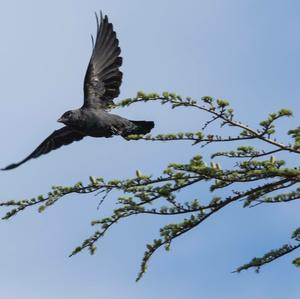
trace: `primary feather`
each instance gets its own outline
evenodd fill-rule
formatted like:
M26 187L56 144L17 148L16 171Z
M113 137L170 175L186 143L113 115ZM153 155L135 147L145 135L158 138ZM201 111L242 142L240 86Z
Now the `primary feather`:
M119 42L113 29L113 25L108 20L107 16L103 17L101 13L100 25L97 17L97 31L92 54L87 70L84 81L84 107L90 107L104 109L108 109L113 103L113 99L119 95L120 91L120 87L122 80L122 72L118 69L122 64L122 58L119 56L121 52L119 45Z

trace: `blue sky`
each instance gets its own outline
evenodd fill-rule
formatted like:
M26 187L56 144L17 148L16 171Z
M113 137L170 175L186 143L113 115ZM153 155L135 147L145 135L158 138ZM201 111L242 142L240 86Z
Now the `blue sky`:
M20 160L54 130L59 127L55 120L66 110L80 106L82 101L82 82L91 51L90 33L95 33L94 12L102 9L114 24L122 49L124 78L120 98L134 96L139 89L148 92L167 90L197 98L207 95L229 99L240 119L254 125L271 111L284 107L294 110L295 117L281 124L283 131L299 125L300 1L234 0L140 1L136 0L44 1L13 1L0 2L0 67L1 134L2 142L0 160L2 166ZM259 275L249 271L238 275L229 273L236 267L250 259L282 244L299 224L298 204L243 209L238 205L229 208L174 243L171 252L160 252L152 259L148 273L138 284L134 282L145 244L157 236L159 226L171 221L159 218L134 218L118 225L102 241L95 256L84 253L70 259L66 255L92 232L90 220L107 215L113 203L107 202L100 211L96 209L99 198L92 196L69 196L41 215L33 209L7 222L0 222L0 281L1 297L13 299L119 298L138 299L183 298L196 299L299 298L299 271L290 264L291 256L265 267ZM87 182L89 175L111 178L133 176L137 168L145 173L156 174L167 164L174 161L185 162L193 155L203 153L203 149L184 144L164 143L126 142L120 139L87 139L30 162L13 171L0 173L1 185L1 200L28 198L47 192L52 184L70 185L78 181ZM157 104L147 104L116 111L127 118L155 120L155 133L198 130L206 116L183 110L172 111ZM190 190L190 196L207 193L201 186Z

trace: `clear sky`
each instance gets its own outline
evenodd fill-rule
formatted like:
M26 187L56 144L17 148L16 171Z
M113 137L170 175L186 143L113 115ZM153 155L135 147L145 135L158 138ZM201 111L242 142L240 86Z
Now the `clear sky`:
M139 89L148 92L170 91L197 98L207 95L229 99L239 118L250 124L255 124L270 112L285 107L295 110L295 118L281 124L284 130L299 124L300 77L300 2L296 0L275 1L271 0L154 0L150 1L132 0L53 0L49 1L27 0L12 0L0 2L0 56L1 146L0 164L4 166L21 159L60 125L55 121L64 111L81 106L82 99L82 82L91 51L90 33L96 32L94 12L102 9L114 24L122 49L124 78L120 98L134 96ZM152 259L148 273L137 285L135 280L145 244L157 236L159 225L170 222L170 219L137 217L116 226L99 245L95 256L83 253L69 259L69 252L92 232L89 221L107 215L111 207L110 201L97 211L99 198L92 195L79 197L74 195L65 198L52 208L40 215L34 208L7 222L0 222L0 297L12 299L77 299L81 298L134 299L186 298L225 299L266 299L299 298L299 270L291 266L292 255L264 268L259 276L251 271L238 274L230 274L236 267L287 241L290 234L299 224L299 204L241 209L241 204L229 208L174 243L171 252L160 251ZM0 173L1 187L0 200L28 198L46 193L53 184L71 185L78 181L88 182L88 175L118 178L134 175L137 168L145 173L156 174L168 163L174 161L185 162L193 155L202 153L203 149L180 143L174 148L174 143L126 142L120 138L108 139L87 139L30 162L13 171ZM129 118L156 121L155 133L197 130L203 123L202 115L183 110L173 111L156 104L143 104L116 112ZM208 193L198 187L190 191L190 196Z

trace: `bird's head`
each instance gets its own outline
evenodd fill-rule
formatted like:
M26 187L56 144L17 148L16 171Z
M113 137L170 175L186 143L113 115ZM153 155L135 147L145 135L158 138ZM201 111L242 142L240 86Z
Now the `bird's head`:
M65 112L57 121L66 125L70 125L74 124L77 120L78 118L78 114L77 110L72 110Z

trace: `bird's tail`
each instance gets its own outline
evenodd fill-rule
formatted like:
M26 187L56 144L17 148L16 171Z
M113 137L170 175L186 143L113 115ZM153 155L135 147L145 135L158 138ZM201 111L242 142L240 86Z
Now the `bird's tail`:
M152 121L132 121L131 119L131 122L137 127L129 133L132 134L146 134L150 132L154 126L154 122Z

